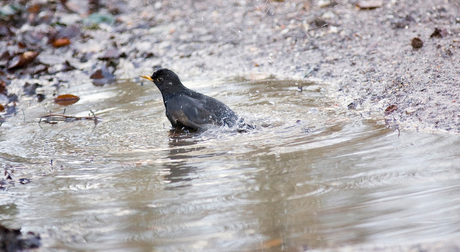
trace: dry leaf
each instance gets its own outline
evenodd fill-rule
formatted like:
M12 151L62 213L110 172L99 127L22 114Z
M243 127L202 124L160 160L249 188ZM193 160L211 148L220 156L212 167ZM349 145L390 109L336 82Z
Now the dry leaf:
M40 9L41 9L41 5L39 4L35 4L31 5L28 9L29 14L30 13L34 13L35 14L39 13Z
M60 95L54 99L54 102L59 105L64 106L72 105L73 104L79 101L80 98L77 96L69 94L63 94L65 95Z
M397 110L399 108L395 105L391 105L387 107L384 112L384 115L388 115Z
M6 84L4 81L0 80L0 94L1 94L7 95L8 91L7 93Z
M5 109L3 105L0 104L0 112L4 111L4 109Z
M70 44L71 44L70 39L68 38L59 38L57 39L52 43L54 47L58 48L61 47L66 46Z
M8 70L9 70L22 67L30 63L37 57L39 53L34 51L27 51L22 54L14 57L14 58L10 60L8 66Z
M92 74L90 76L91 79L103 79L104 77L102 71L103 70L98 70L96 71Z

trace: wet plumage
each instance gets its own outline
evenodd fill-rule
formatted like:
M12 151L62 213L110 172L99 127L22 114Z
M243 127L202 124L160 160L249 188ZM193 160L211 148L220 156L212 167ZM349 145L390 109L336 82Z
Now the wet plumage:
M166 111L166 115L174 128L198 130L207 128L213 125L220 126L227 126L232 127L237 121L238 117L236 113L223 103L214 98L205 95L194 91L184 86L177 75L169 69L159 69L150 76L140 76L146 79L153 81L162 94Z

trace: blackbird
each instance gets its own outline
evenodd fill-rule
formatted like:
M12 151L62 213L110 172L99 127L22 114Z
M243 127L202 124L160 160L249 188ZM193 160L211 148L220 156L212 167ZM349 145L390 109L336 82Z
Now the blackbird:
M144 75L140 77L154 82L160 91L162 95L166 111L166 115L173 127L177 129L194 130L201 130L206 129L213 125L218 126L226 126L230 127L234 126L238 119L237 114L224 104L216 99L194 91L184 86L177 75L172 71L168 69L159 69L150 76Z

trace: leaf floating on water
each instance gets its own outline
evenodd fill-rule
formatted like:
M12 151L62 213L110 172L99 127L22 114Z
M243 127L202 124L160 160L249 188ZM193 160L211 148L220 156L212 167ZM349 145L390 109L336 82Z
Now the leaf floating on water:
M283 244L283 240L280 238L276 238L274 239L273 239L263 242L262 246L261 244L261 249L264 250L279 247Z
M10 60L9 64L8 69L9 70L22 67L30 63L37 57L39 53L34 51L27 51L22 54L17 56Z
M79 97L74 95L68 94L63 94L65 95L60 95L54 99L54 102L59 105L64 106L72 105L73 104L79 101L80 99Z
M398 107L395 105L391 105L387 107L384 112L384 115L388 115L397 110Z
M98 70L96 71L92 74L90 76L91 79L103 79L104 77L102 73L102 70Z
M96 71L92 74L90 76L94 85L97 86L102 86L106 84L110 84L114 82L116 77L105 68L103 68Z

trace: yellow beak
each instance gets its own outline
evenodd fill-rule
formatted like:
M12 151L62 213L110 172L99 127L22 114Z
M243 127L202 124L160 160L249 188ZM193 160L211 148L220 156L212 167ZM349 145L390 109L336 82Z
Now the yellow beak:
M153 81L153 80L150 76L144 75L140 76L142 78L149 80L149 81Z

